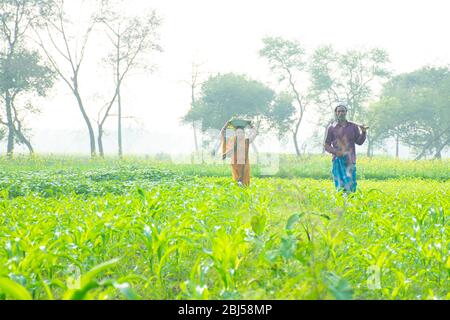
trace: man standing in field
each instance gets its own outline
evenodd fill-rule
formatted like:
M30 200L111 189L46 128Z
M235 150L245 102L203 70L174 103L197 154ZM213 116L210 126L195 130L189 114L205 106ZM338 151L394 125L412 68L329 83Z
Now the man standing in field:
M333 164L332 171L335 185L338 190L342 190L345 192L352 192L356 191L356 159L355 144L362 145L366 138L366 133L367 127L350 122L346 120L347 110L347 106L343 103L341 103L336 106L335 111L336 121L327 128L324 146L326 151L333 155Z

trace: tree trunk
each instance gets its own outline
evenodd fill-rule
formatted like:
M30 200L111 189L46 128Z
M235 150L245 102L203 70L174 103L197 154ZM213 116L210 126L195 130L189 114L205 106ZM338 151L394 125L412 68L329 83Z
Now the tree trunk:
M450 142L450 138L447 139L444 143L440 144L440 139L450 128L448 128L438 135L438 137L433 140L427 142L425 146L423 148L421 152L415 159L415 160L419 160L425 155L427 151L431 151L435 148L433 148L434 145L436 149L435 158L436 158L440 159L441 153L441 152Z
M5 104L7 116L8 133L7 146L7 158L12 159L14 151L14 145L15 131L14 124L12 99L10 91L10 83L12 82L10 69L12 68L12 61L14 54L15 50L15 46L17 39L18 34L17 30L18 26L17 21L17 14L16 19L15 30L13 39L9 40L8 54L7 55L6 63L4 66L4 73L6 76L6 81L5 100ZM16 5L17 9L19 9L17 3Z
M289 82L292 89L295 95L296 100L299 106L299 111L300 113L299 118L296 124L293 136L294 143L297 155L298 157L301 154L299 149L297 139L297 135L302 119L304 111L303 105L301 99L299 92L296 90L292 75L292 74L289 69L286 69L287 72L289 76Z
M300 150L298 144L296 132L293 132L293 140L296 152L296 155L299 156L300 156Z
M14 98L13 96L10 100L11 111L12 110L14 114L13 127L15 132L14 133L20 143L22 143L26 145L29 151L31 157L34 153L34 151L30 141L26 138L22 132L22 126L20 120L19 121L17 110L14 105ZM17 129L15 125L15 124L17 124Z
M103 132L102 125L99 124L98 127L98 135L97 139L98 143L99 153L100 157L104 158L104 153L102 140Z
M368 143L366 156L370 158L372 157L373 153L373 144L372 140L368 134L367 136L367 141Z
M34 154L34 150L32 146L30 141L24 136L20 129L19 129L15 131L15 133L20 141L26 145L29 151L30 156Z
M116 52L116 85L118 109L118 155L119 159L122 159L123 154L122 135L122 112L121 99L120 88L121 84L120 73L120 61L121 63L120 55L121 39L120 32L121 31L117 30L116 35L117 35Z
M396 137L396 159L399 159L399 134L397 134Z
M296 126L293 135L294 143L296 151L297 156L300 156L301 154L300 150L298 145L297 136L299 129L299 127L301 123L303 115L303 111L301 107L300 108L300 116L296 124ZM298 101L300 103L301 103L299 99Z
M81 97L76 86L75 87L74 91L73 91L78 103L78 105L85 121L86 125L87 125L89 134L90 142L91 158L95 158L96 154L95 135L90 121L88 116L85 111Z
M194 136L195 148L196 153L198 153L198 143L196 130L195 126L195 122L193 120L192 124Z
M120 92L120 88L118 88L118 155L120 159L121 159L123 155L122 136L122 121L121 123L122 117L121 98Z
M449 146L450 142L450 138L448 138L445 142L440 145L437 149L435 156L436 159L441 159L441 153L443 149L447 146Z
M7 117L8 130L7 151L7 157L11 159L13 157L14 147L15 128L14 127L12 112L11 98L8 88L6 91L5 101Z
M196 84L194 78L193 81L191 84L191 105L192 109L195 104L195 88ZM197 135L195 125L195 121L193 121L192 124L194 136L195 150L197 154L198 152L198 146ZM196 75L195 78L196 80Z
M427 143L423 148L421 152L415 159L416 161L419 160L425 156L426 152L429 150L430 144L431 143Z

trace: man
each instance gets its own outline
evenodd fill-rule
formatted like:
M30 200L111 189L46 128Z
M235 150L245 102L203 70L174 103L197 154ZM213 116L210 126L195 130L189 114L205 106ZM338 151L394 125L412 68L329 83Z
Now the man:
M366 133L367 127L350 122L346 120L347 110L347 106L343 103L341 103L336 106L335 110L336 122L332 123L327 129L324 146L326 151L333 155L333 166L332 171L335 185L338 190L342 190L347 193L356 191L357 182L356 181L356 159L355 144L362 145L366 138Z

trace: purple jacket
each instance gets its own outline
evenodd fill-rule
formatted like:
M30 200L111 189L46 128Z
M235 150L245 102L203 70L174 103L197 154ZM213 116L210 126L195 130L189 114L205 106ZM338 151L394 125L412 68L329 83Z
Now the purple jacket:
M349 156L348 160L355 165L356 161L355 143L359 145L363 144L366 138L366 133L361 133L359 127L354 123L347 121L346 126L342 126L337 122L332 123L327 129L326 133L325 144L325 150L332 154L333 154L333 160L337 159L336 158L336 153L338 150L342 151Z

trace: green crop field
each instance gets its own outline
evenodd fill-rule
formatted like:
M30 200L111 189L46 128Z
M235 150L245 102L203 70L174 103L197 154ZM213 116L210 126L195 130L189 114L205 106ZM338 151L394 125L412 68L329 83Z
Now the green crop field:
M379 158L358 160L358 192L347 197L335 191L330 175L331 158L318 156L298 158L282 156L278 173L272 176L263 175L260 167L253 166L251 187L241 188L232 183L229 165L178 164L154 159L94 160L72 157L18 158L12 161L0 158L0 299L450 299L450 180L450 161L403 161Z

